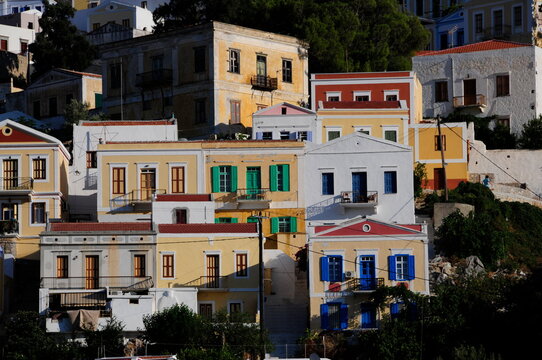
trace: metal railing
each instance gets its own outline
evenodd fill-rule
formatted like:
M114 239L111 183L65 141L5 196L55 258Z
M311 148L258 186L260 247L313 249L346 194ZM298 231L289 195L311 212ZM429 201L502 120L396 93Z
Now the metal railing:
M238 189L237 192L237 200L240 201L264 201L268 200L268 197L269 189L265 188L265 189L261 188L259 189Z
M371 204L378 204L378 191L368 191L364 192L358 191L341 191L340 198L340 203L357 203L364 204L362 203Z
M278 82L277 78L272 78L268 76L260 75L253 75L251 78L251 85L256 89L266 90L269 91L276 90L278 87Z
M485 106L486 104L486 99L485 95L479 94L475 95L465 96L457 96L453 98L453 106L456 107L479 106Z
M59 310L71 308L79 308L96 309L98 310L106 305L107 295L105 291L97 291L93 292L81 292L65 293L49 294L49 310Z
M172 81L172 69L158 69L152 71L136 74L136 86L141 87L158 86L163 85L167 86L171 85Z
M106 287L120 289L127 291L145 290L153 286L153 282L152 277L118 276L101 276L99 277L68 277L64 278L52 277L42 277L40 283L40 288L59 289L100 289Z
M150 203L154 195L159 194L165 194L167 190L163 189L135 189L123 195L118 196L110 200L112 207L121 207L137 203Z
M228 283L228 276L202 276L193 280L182 285L184 287L196 287L202 289L209 289L226 288Z
M14 234L18 233L18 229L19 227L18 222L15 218L10 220L0 220L0 235L13 234Z
M341 283L340 286L341 286L340 291L364 292L365 291L373 291L380 287L384 286L384 278L354 278Z
M0 177L0 191L13 190L33 190L33 178L29 177Z

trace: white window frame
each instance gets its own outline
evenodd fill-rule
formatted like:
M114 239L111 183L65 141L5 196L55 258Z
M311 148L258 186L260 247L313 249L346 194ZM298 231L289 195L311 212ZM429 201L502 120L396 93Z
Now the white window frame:
M368 102L369 101L371 101L371 91L369 90L367 91L354 91L353 94L353 101L356 101L356 97L359 96L368 96L369 98Z
M49 156L46 154L33 154L29 156L29 173L31 178L33 178L33 160L41 159L45 159L45 179L33 179L34 184L35 183L44 183L49 181L49 175L50 165Z
M239 279L246 279L250 278L250 265L249 267L250 261L250 255L248 250L234 250L234 262L233 260L234 265L233 270L234 278ZM238 276L237 273L237 254L246 254L247 256L247 260L246 267L247 275L245 276Z
M326 127L326 142L329 141L329 132L334 131L339 131L339 138L342 137L342 127Z
M339 101L342 101L341 92L342 91L328 91L330 92L326 92L326 101L330 101L329 99L330 97L334 97L338 96L339 97Z
M379 261L379 250L377 249L355 249L356 253L356 274L359 275L360 273L359 269L360 267L360 257L365 256L370 256L368 255L374 256L375 264L375 278L378 278L382 276L379 276L381 270L378 269L380 269L378 259Z
M395 95L397 98L396 102L400 100L399 94L399 90L385 90L384 93L384 101L386 101L386 97L390 95Z
M136 173L137 179L137 188L135 189L141 189L141 170L146 169L154 169L155 171L155 185L158 190L159 186L159 176L158 165L160 165L156 162L151 162L153 163L137 163L137 175Z
M401 143L399 137L399 126L382 126L382 139L386 140L385 139L385 132L388 131L395 131L396 133L396 135L397 143Z
M327 169L321 168L319 169L320 177L319 175L320 183L320 196L325 197L334 197L336 192L335 187L336 187L335 182L335 175L336 169L334 168L329 168ZM323 183L323 174L326 174L329 173L333 174L333 179L334 185L333 194L324 194L322 193Z
M163 280L172 280L176 279L176 255L175 251L160 251L160 278ZM173 255L173 277L164 277L163 274L163 265L164 267L163 256L165 255Z
M369 133L368 135L372 136L372 126L354 126L354 131L357 132L361 132L362 130L364 131L368 131Z
M171 162L173 163L168 163L168 193L172 194L172 168L175 167L183 167L184 169L184 175L185 177L183 182L184 184L183 193L181 194L186 194L187 188L187 163L185 162Z
M28 215L28 223L30 227L43 227L46 223L47 219L47 214L49 207L49 200L47 199L43 199L37 198L36 201L33 201L30 203ZM34 202L35 203L44 203L44 222L42 223L32 223L33 207Z

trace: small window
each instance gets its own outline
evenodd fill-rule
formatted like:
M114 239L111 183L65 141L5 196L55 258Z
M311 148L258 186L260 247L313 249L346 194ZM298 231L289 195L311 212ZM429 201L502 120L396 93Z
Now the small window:
M447 81L439 81L435 82L435 101L438 102L447 102L448 100L448 88Z
M34 23L33 22L29 22L27 27L29 28L27 29L34 29Z
M386 194L390 194L397 193L397 175L396 171L388 171L384 172L384 193Z
M327 137L328 141L330 141L339 138L341 135L341 131L337 130L328 130L327 133Z
M279 217L278 220L279 232L283 233L290 232L291 232L291 221L290 217Z
M33 177L34 180L45 180L46 178L46 159L36 158L38 159L32 159Z
M87 151L86 154L86 167L89 168L97 168L97 152L95 151Z
M406 280L407 281L415 279L415 257L411 255L400 254L388 256L389 276L390 280L402 281Z
M125 170L127 170L123 167L114 167L116 168L112 168L112 194L117 195L123 195L126 193L125 190Z
M68 278L68 256L64 255L60 256L57 256L56 261L56 277L59 278Z
M342 101L341 100L341 92L327 92L326 95L326 100L332 102Z
M496 95L497 97L506 96L510 95L509 80L509 75L497 75L496 78Z
M122 19L122 26L127 27L125 28L130 28L130 19L128 18L124 19Z
M215 219L215 223L221 224L228 223L235 223L237 222L233 220L235 219L231 217L220 217Z
M340 303L327 303L325 304L321 304L320 314L321 320L321 329L336 330L346 329L348 326L348 305Z
M385 100L386 101L397 101L398 99L397 95L395 94L389 94L391 95L386 95Z
M479 34L482 33L483 33L483 14L475 14L475 33Z
M292 233L297 232L297 217L271 217L271 233Z
M144 9L148 8L147 7L147 1L142 1L140 7Z
M262 140L271 140L273 139L272 132L263 132L262 135Z
M241 305L243 305L239 302L233 302L229 304L229 314L236 314L241 313Z
M299 131L298 134L298 140L305 141L309 140L308 139L308 131Z
M286 140L290 139L290 132L288 131L281 131L280 134L280 140Z
M205 72L206 66L206 58L205 53L206 49L205 46L200 46L202 47L198 47L194 48L194 72L197 73Z
M196 99L195 102L195 123L205 123L207 122L206 113L206 99Z
M2 50L7 51L8 49L8 39L6 39L2 38L1 40L0 38L0 50Z
M521 6L517 6L513 7L513 21L514 27L522 27L523 23L522 8Z
M444 152L446 149L446 135L441 135L440 137L437 135L435 135L435 151L439 151L442 149Z
M236 255L235 253L236 269L236 277L248 277L248 254L246 253L237 253Z
M133 259L134 263L134 277L144 277L146 276L145 255L134 255Z
M340 97L338 96L328 96L327 101L333 102L337 102L340 101Z
M206 303L204 304L199 304L199 315L205 318L210 319L212 318L213 312L213 308L212 304Z
M235 49L228 49L229 53L228 70L230 72L238 74L240 73L240 51Z
M174 255L172 254L163 254L162 257L162 277L165 278L173 278L174 276Z
M355 96L355 101L369 101L370 99L369 95L359 95Z
M32 224L44 224L45 222L45 203L32 203L32 216L31 220Z
M240 106L241 102L238 100L230 100L230 124L238 124L241 122L240 117L241 117L240 110Z
M212 192L232 192L237 191L237 166L222 165L224 166L215 166L211 168L212 176Z
M322 173L322 195L334 195L334 173Z
M171 192L174 193L184 193L185 191L185 183L184 185L185 177L185 169L182 165L177 167L172 167L171 170Z
M291 60L283 59L282 62L282 81L288 83L292 83L292 62Z
M510 118L508 117L500 117L496 119L496 123L501 126L505 127L509 129L510 127Z
M390 141L397 142L397 130L385 130L384 133L384 137L385 139Z
M280 164L278 165L272 165L269 167L270 173L270 191L290 191L290 164Z
M56 97L53 97L49 98L49 116L56 116L58 113L57 103L57 99Z
M20 54L25 56L27 54L28 48L28 42L24 41L21 41L20 44L20 50L21 48Z
M92 30L96 30L100 28L100 23L93 23L92 26Z

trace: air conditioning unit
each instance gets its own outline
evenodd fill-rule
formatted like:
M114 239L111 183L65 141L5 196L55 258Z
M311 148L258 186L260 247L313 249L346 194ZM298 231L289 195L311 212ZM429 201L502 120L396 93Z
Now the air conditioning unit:
M350 279L355 277L355 275L353 271L345 271L345 278Z

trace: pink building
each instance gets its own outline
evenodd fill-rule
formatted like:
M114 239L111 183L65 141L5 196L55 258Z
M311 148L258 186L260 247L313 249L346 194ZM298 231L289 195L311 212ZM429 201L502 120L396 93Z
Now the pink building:
M418 123L422 118L422 87L414 72L403 71L401 72L348 73L311 74L311 108L316 111L318 102L321 101L394 101L405 100L409 110L409 123Z

